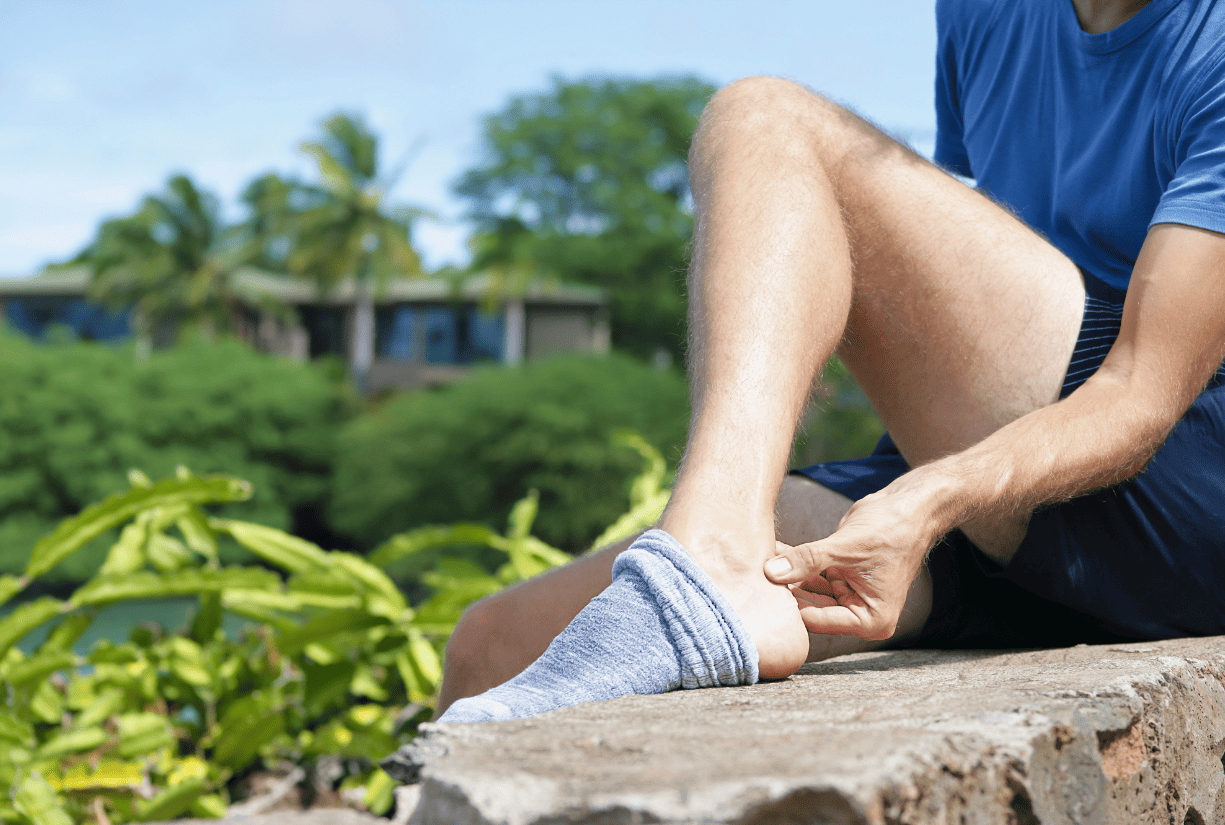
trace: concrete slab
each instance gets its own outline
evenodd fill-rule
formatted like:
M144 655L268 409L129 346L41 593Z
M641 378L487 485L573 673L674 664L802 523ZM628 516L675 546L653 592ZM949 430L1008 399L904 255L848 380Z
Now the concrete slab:
M412 747L420 768L421 800L411 821L420 825L530 825L652 823L872 823L1045 823L1170 823L1184 825L1225 822L1225 637L1025 652L893 652L857 655L806 667L791 680L748 687L679 692L574 706L527 720L464 726L429 726Z

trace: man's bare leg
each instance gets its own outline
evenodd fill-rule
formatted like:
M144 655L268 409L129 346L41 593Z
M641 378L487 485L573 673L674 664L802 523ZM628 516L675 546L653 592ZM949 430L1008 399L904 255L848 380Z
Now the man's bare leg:
M773 513L795 426L817 371L836 348L863 387L911 465L967 447L1004 424L1055 399L1078 331L1084 287L1073 263L1004 210L968 189L845 110L786 81L758 77L723 89L708 106L694 141L690 166L697 227L691 281L691 382L695 408L687 450L662 527L683 543L729 599L758 646L762 676L784 676L806 659L808 637L788 591L765 580L761 566L774 552ZM985 551L1007 558L1025 532L1021 516L966 528Z

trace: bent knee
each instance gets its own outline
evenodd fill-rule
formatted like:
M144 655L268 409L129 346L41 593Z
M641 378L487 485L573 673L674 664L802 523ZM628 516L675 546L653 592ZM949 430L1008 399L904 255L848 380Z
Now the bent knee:
M475 602L466 609L457 623L447 642L444 662L448 673L464 678L469 675L489 668L491 659L498 656L499 647L505 644L505 633L506 627L501 594L493 594Z
M812 144L812 139L822 134L829 125L839 121L846 111L828 99L796 82L776 77L758 76L738 80L719 90L704 110L694 142L695 150L722 134L740 132L753 135L756 140L792 135L802 137L807 144Z

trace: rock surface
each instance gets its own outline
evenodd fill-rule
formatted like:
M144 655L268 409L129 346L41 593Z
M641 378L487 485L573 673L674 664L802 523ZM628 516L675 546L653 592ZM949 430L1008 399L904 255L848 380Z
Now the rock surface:
M420 825L530 825L650 823L968 823L1059 824L1171 823L1177 825L1225 824L1225 636L1205 639L1023 652L892 652L856 655L806 667L790 680L748 687L688 691L575 706L526 720L465 726L430 726L414 747L421 769L421 800L411 821Z
M307 811L281 811L252 815L236 815L217 820L182 819L167 823L152 823L148 825L388 825L388 820L351 809L328 809L320 808Z

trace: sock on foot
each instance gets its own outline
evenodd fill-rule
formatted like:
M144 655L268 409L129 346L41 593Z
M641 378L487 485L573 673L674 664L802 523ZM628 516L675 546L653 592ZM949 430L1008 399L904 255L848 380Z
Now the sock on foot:
M655 694L677 689L754 684L758 678L758 653L746 630L715 585L679 542L662 530L649 530L618 557L613 568L613 583L572 621L535 663L514 679L481 695L457 701L437 721L447 723L464 723L522 718L582 702L606 700L629 694Z

